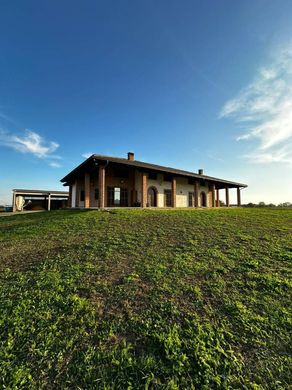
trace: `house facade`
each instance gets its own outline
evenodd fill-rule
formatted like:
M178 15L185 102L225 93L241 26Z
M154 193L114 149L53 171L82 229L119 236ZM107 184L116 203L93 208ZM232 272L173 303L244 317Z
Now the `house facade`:
M220 191L224 191L225 206L229 207L229 189L235 189L237 193L237 205L241 206L241 189L247 187L247 185L204 175L201 169L196 173L148 163L136 160L133 152L129 152L127 158L119 158L94 154L68 174L61 181L65 186L69 186L69 206L73 208L96 208L119 207L193 207L220 207L219 197Z

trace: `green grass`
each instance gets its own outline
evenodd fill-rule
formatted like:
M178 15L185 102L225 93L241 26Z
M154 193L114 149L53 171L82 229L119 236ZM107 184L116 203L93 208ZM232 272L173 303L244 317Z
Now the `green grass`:
M292 210L245 209L164 211L138 210L86 211L59 211L0 218L0 289L1 293L0 330L0 388L15 389L145 389L287 389L291 383L291 248Z

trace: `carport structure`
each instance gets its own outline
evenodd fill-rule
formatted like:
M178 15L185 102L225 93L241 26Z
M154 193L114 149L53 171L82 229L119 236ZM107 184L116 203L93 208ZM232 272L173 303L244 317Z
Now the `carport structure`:
M63 191L34 190L26 189L13 189L13 198L12 200L13 212L18 211L22 211L17 209L17 198L22 197L27 205L29 204L30 210L35 206L39 207L39 209L49 210L54 209L58 209L67 206L69 196L69 192Z

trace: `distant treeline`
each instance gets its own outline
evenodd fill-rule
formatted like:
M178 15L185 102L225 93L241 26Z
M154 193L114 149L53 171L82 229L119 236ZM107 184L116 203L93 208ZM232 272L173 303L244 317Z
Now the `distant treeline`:
M264 202L260 202L257 204L251 202L247 204L243 204L242 207L251 207L249 208L257 207L270 207L287 208L292 208L292 203L290 202L278 203L280 204L276 205L272 203L267 204Z

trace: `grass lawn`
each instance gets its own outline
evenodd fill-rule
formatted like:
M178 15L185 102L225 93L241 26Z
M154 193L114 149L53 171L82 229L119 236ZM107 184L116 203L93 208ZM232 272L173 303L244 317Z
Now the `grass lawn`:
M260 209L215 209L211 210L114 210L110 212L90 211L56 211L0 218L0 388L9 389L140 389L287 389L292 382L291 367L291 308L292 210Z

